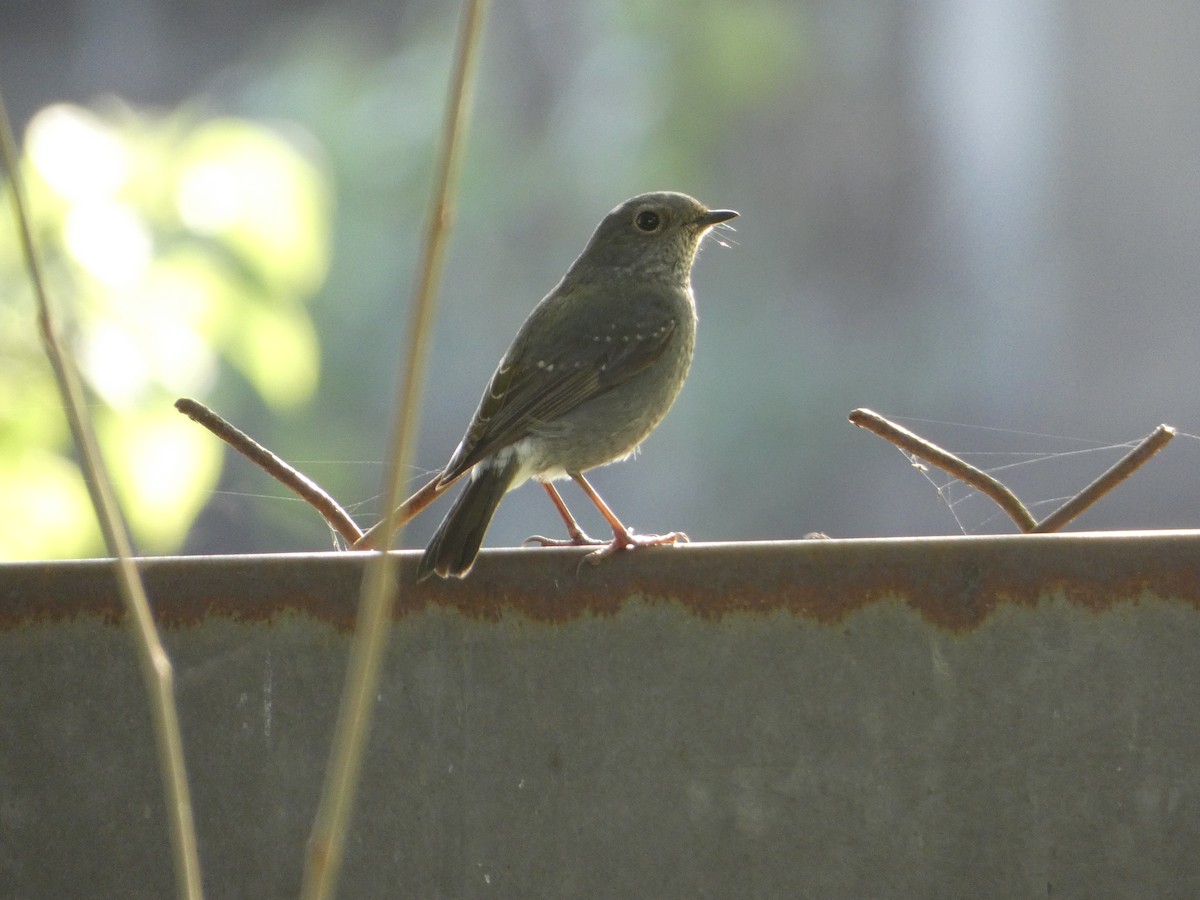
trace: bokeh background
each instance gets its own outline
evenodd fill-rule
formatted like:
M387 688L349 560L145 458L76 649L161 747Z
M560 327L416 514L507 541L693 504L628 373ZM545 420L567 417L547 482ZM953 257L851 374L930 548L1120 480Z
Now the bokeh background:
M945 423L913 426L988 467L1025 462L1000 473L1044 515L1162 421L1198 433L1200 370L1200 6L1173 2L938 0L923 3L771 0L508 0L490 7L461 190L430 364L414 487L451 453L498 358L530 307L557 281L605 211L640 190L677 189L742 213L730 248L708 242L693 276L702 317L698 354L685 393L636 461L600 471L593 481L626 522L642 530L686 529L694 540L790 538L816 529L841 537L1015 530L983 504L950 505L896 450L845 422L854 407ZM210 553L329 548L330 533L312 512L169 408L176 395L193 394L291 460L372 524L419 240L458 14L454 3L262 0L252 4L155 0L9 2L0 7L0 81L23 146L54 288L96 402L97 419L146 552ZM47 377L14 238L6 223L0 235L0 478L6 509L0 557L63 556L100 552ZM1200 444L1183 438L1072 527L1104 529L1200 526ZM526 486L503 503L486 544L511 545L558 522L539 489ZM443 510L436 508L409 526L405 545L421 545ZM605 530L571 487L566 497L596 535Z

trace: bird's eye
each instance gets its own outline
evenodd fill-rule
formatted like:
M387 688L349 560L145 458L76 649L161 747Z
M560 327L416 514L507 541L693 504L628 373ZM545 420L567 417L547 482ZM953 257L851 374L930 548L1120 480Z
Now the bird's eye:
M635 217L634 224L641 232L652 233L659 229L661 222L659 214L651 210L641 210Z

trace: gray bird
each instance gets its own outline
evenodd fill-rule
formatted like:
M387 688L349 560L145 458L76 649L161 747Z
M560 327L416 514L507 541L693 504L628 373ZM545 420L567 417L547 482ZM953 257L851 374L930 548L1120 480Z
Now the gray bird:
M582 475L586 471L630 456L669 411L685 380L694 351L696 311L689 275L701 240L708 230L739 215L732 210L710 210L690 196L671 191L638 195L612 210L600 223L582 253L560 281L529 315L493 374L466 433L436 482L440 488L470 472L469 480L425 550L418 568L418 581L432 575L464 577L472 567L493 514L506 492L532 478L541 482L567 525L570 540L529 539L544 544L605 544L589 558L594 562L619 549L676 542L683 534L636 535L627 530ZM550 481L566 477L576 481L614 530L612 542L591 540L579 527Z

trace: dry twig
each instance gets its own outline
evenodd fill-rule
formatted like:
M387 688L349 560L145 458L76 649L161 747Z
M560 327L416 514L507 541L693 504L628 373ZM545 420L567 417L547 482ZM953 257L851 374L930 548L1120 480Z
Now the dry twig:
M1175 429L1163 423L1108 470L1036 526L1032 531L1036 533L1051 533L1059 530L1127 478L1166 445L1175 435Z
M380 551L368 562L360 595L360 606L330 761L310 839L301 896L310 900L332 897L335 888L368 731L391 613L399 589L395 555ZM400 527L397 507L407 466L415 441L424 368L438 282L449 229L453 196L467 121L469 90L481 32L485 0L465 0L457 39L453 75L432 198L413 299L409 346L396 407L384 498L388 512L377 544L386 550Z
M1059 530L1127 478L1167 444L1175 435L1175 428L1162 424L1108 470L1041 522L1036 521L1016 496L1002 483L950 453L870 410L857 408L848 416L852 424L866 428L892 443L905 452L937 467L993 499L1025 533L1051 533Z
M177 410L205 428L312 506L335 532L341 536L352 548L361 550L378 549L378 541L383 532L386 520L382 520L364 533L337 501L314 481L199 401L181 397L175 404ZM432 479L397 507L395 517L397 526L406 524L458 481L439 485L440 474Z
M324 490L312 480L207 407L195 400L181 397L174 405L177 410L204 427L314 507L334 531L350 545L354 545L364 536L347 512Z
M458 479L439 485L440 473L398 506L392 515L396 527L406 524L453 485ZM353 546L353 549L378 549L382 546L380 542L387 526L386 518L367 530Z
M952 454L868 409L856 409L849 415L849 421L857 426L865 428L894 444L902 450L944 471L988 496L1004 510L1023 532L1032 532L1037 526L1037 522L1029 511L1007 487L993 477L960 459Z
M19 169L18 154L4 102L0 96L0 156L9 175L18 231L37 305L39 330L66 412L92 502L106 546L115 559L116 577L149 699L161 773L166 793L166 810L174 858L178 896L192 900L202 897L201 877L193 817L173 688L173 667L156 631L143 584L132 557L131 542L87 413L83 389L72 361L60 344L40 260L33 237L30 214Z

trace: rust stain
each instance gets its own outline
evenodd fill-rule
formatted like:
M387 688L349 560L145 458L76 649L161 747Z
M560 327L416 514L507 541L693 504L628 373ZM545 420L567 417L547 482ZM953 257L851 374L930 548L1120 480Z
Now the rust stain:
M403 589L393 615L397 620L439 607L485 623L516 615L544 624L564 624L584 617L612 618L633 598L676 604L700 620L717 621L730 616L790 615L835 627L866 606L885 601L905 603L932 626L957 633L972 631L1003 606L1032 608L1049 596L1059 596L1080 609L1101 613L1120 603L1149 594L1200 609L1200 532L1145 532L1118 534L688 545L607 558L600 566L580 565L581 551L540 549L485 552L468 580L412 583L417 553L405 553L400 570ZM367 553L149 559L140 563L157 620L167 629L189 628L215 617L266 625L286 614L301 614L346 632L352 629L357 595ZM123 619L111 562L91 561L0 565L0 631L91 616L115 625Z

